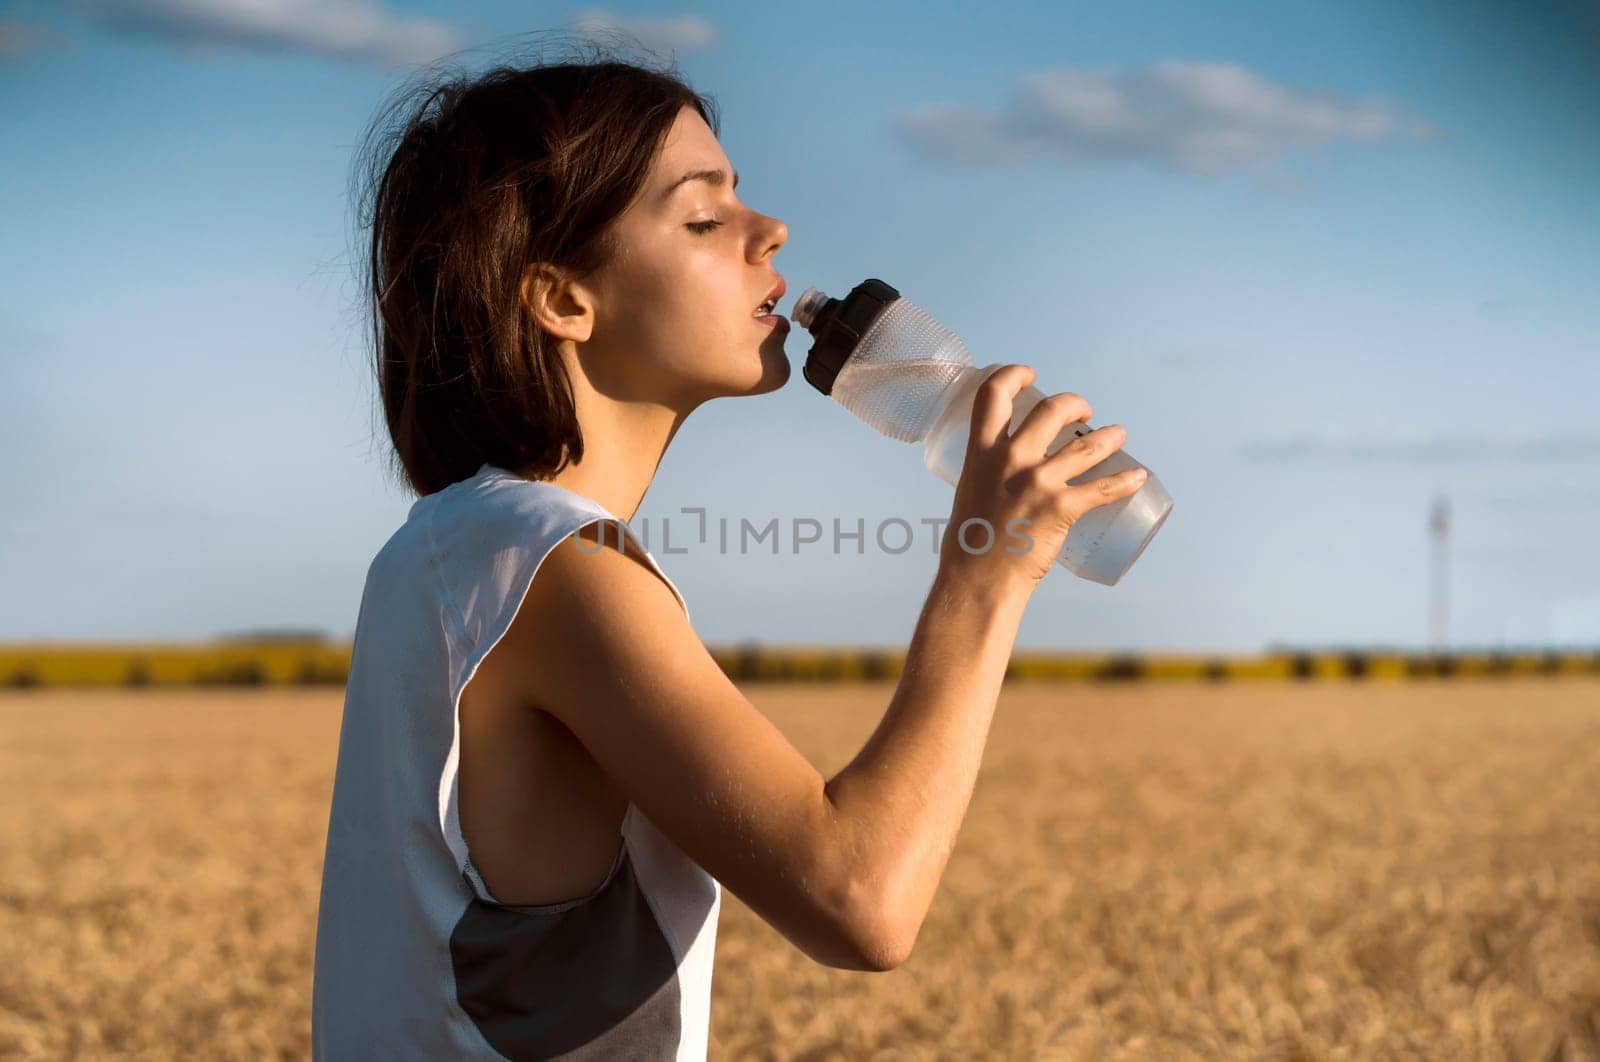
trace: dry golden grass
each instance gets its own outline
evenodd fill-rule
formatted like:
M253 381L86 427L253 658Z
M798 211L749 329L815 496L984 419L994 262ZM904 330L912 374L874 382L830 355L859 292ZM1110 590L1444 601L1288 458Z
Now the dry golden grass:
M1600 681L1522 679L1473 683L1171 686L1012 685L1004 692L972 809L912 960L892 974L859 975L815 967L727 893L719 936L712 1024L713 1058L1368 1058L1375 1057L1600 1059ZM6 694L0 710L0 1056L299 1057L306 1055L315 900L338 720L336 692L271 690ZM824 772L839 768L875 725L889 686L750 687L754 699Z

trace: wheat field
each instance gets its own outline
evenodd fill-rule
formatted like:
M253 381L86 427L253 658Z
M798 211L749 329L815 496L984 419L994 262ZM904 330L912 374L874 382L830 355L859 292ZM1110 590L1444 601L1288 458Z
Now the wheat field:
M1013 683L1004 689L970 815L910 962L887 975L818 968L725 892L714 983L711 1056L716 1059L995 1058L1431 1058L1600 1059L1600 679L1455 682L1171 685ZM0 1057L297 1058L306 1056L315 907L341 700L336 690L18 691L0 698ZM882 684L748 686L746 692L824 773L844 765L875 724L893 687Z

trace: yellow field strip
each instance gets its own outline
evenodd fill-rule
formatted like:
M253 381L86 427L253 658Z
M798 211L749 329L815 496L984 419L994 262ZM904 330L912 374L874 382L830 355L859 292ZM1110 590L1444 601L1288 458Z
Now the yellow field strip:
M1212 681L1354 679L1389 680L1409 678L1600 674L1600 650L1584 652L1515 652L1420 654L1355 651L1283 651L1252 655L1060 653L1016 651L1008 667L1007 679L1058 681L1153 680ZM288 685L341 684L349 671L350 645L336 642L242 641L204 644L49 644L0 646L0 687L132 687L152 685ZM709 647L718 664L733 680L814 681L880 679L898 677L904 658L904 651L739 645Z

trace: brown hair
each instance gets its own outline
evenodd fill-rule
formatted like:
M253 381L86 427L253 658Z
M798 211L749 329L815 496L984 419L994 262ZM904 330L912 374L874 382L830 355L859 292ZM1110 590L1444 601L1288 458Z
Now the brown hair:
M714 100L696 93L675 72L602 57L593 60L496 66L474 77L457 72L405 86L375 118L357 158L358 221L372 230L366 284L379 393L398 468L417 494L426 495L472 475L486 462L542 478L583 457L583 446L569 382L553 341L522 305L522 277L539 262L582 280L616 254L611 224L639 196L652 161L682 107L694 107L715 132L719 125Z

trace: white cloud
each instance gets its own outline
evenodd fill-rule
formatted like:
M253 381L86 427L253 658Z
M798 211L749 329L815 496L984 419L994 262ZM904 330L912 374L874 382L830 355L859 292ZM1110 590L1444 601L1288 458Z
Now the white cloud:
M895 118L895 130L918 154L935 161L984 167L1032 164L1084 165L1134 161L1169 171L1215 174L1248 169L1292 152L1336 141L1374 141L1431 134L1427 125L1381 97L1352 97L1304 91L1273 83L1236 64L1171 60L1133 71L1050 70L1026 76L1000 108L937 103L914 109Z
M1406 432L1388 430L1363 435L1340 431L1315 432L1249 440L1240 447L1241 455L1254 460L1344 460L1385 462L1533 462L1600 459L1600 435L1576 433L1546 433L1536 432L1489 434Z
M385 8L379 0L78 0L78 8L104 27L190 47L221 47L310 53L398 65L425 63L460 47L455 29L437 20L402 16Z
M573 27L584 36L597 40L604 40L620 34L632 38L647 49L657 52L689 51L709 48L717 43L717 34L713 25L703 17L689 14L666 17L628 16L599 11L585 11L573 20Z

